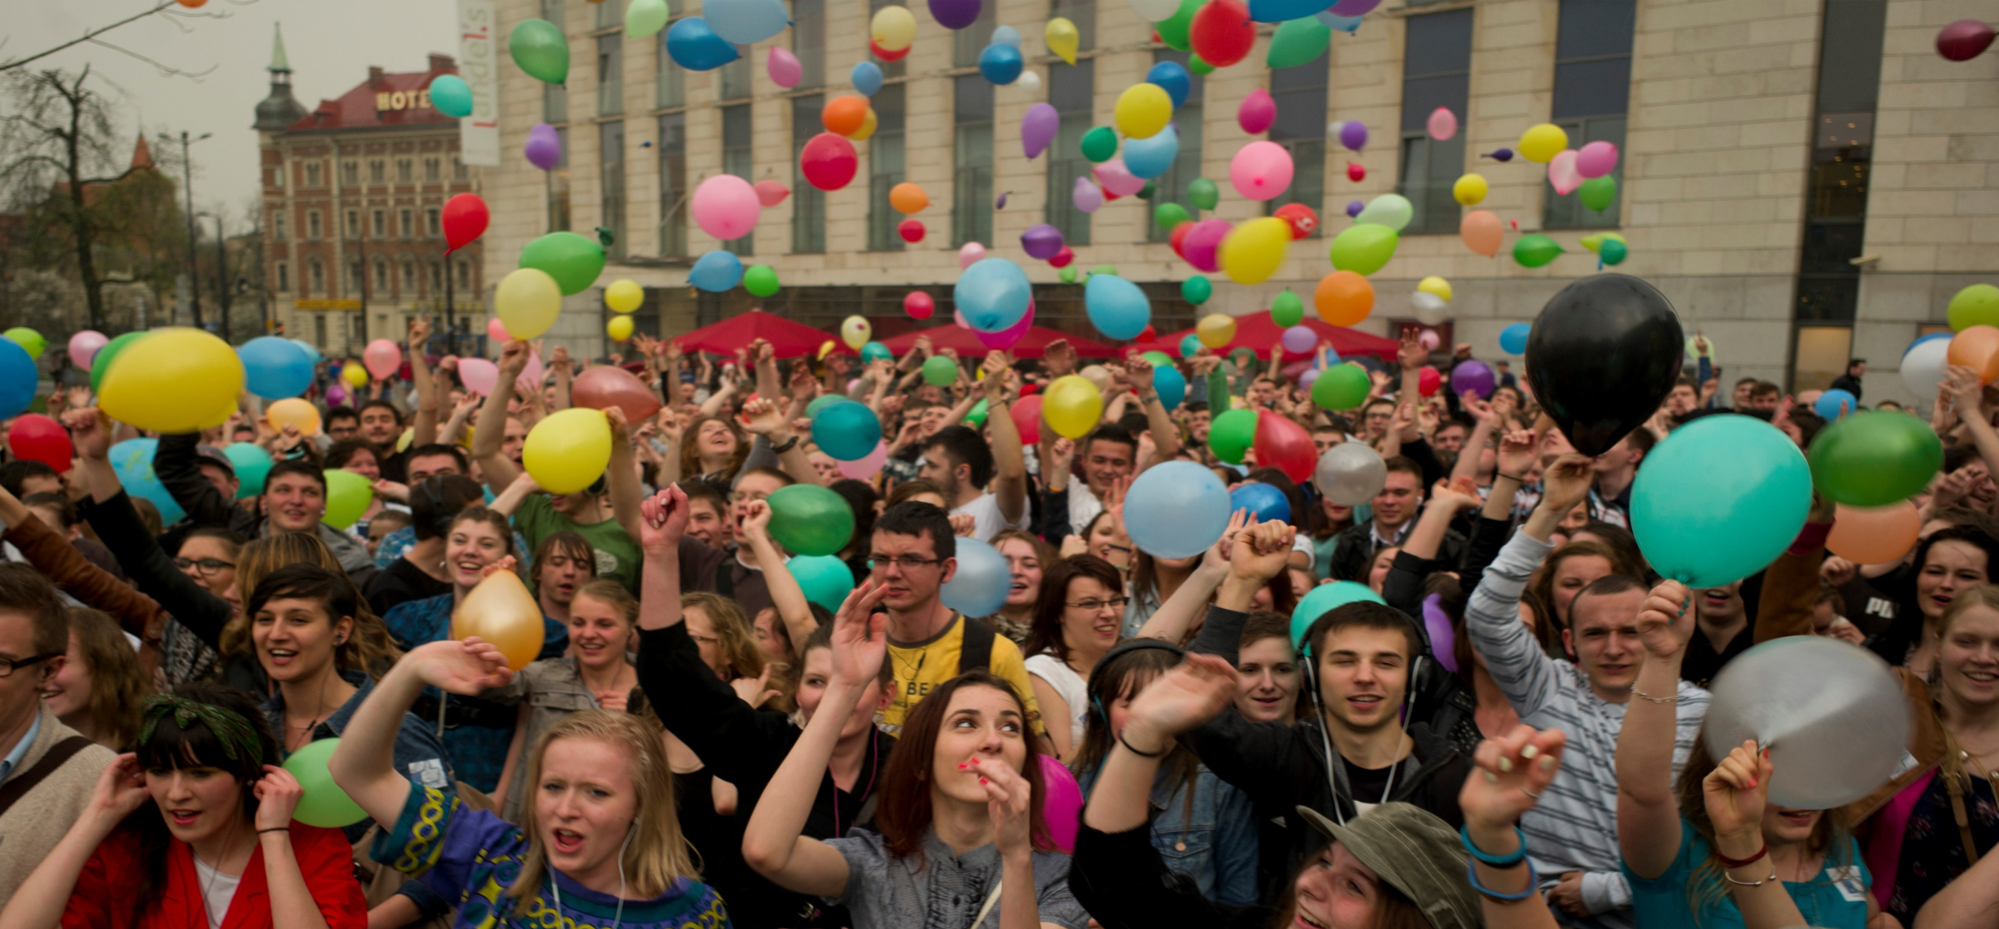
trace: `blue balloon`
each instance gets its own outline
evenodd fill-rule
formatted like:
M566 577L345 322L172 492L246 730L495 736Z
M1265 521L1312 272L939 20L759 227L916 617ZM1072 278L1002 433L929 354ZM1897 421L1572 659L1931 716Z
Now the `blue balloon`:
M428 89L432 106L442 114L455 118L462 118L470 115L474 106L473 94L468 84L456 75L445 74L433 79Z
M1659 574L1695 588L1719 587L1761 571L1789 547L1805 522L1812 500L1812 478L1806 458L1788 436L1769 423L1743 415L1718 415L1699 418L1675 430L1648 454L1633 485L1629 524L1646 559Z
M1138 548L1160 558L1185 558L1200 555L1213 545L1227 528L1233 509L1228 491L1210 468L1191 461L1174 460L1152 466L1139 475L1129 488L1125 516L1127 533Z
M313 364L306 352L293 342L282 337L266 336L252 339L237 349L245 370L247 388L256 395L268 400L296 397L312 386Z
M941 586L940 597L946 606L966 616L983 617L997 613L1004 604L1011 584L1011 573L1006 560L991 544L971 538L956 539L956 571L950 580Z
M688 17L675 22L666 33L666 49L673 62L690 71L706 71L718 68L739 58L740 52L735 45L715 33L703 17Z
M1008 25L1001 25L994 30L991 39L991 44L1002 45L1018 49L1022 46L1022 37L1020 33L1015 27Z
M27 350L10 339L0 339L0 419L10 418L26 411L36 395L39 377L34 359Z
M242 499L261 495L267 474L274 465L274 461L268 452L260 446L246 442L238 442L225 447L222 451L230 461L239 483L236 498Z
M1814 412L1829 423L1844 415L1850 415L1860 409L1859 400L1847 390L1834 388L1824 391L1814 403L1813 408Z
M1362 21L1363 16L1343 16L1327 11L1316 14L1317 18L1323 23L1332 29L1350 34L1355 34Z
M1279 489L1269 484L1260 482L1244 482L1235 486L1230 493L1232 507L1236 510L1248 510L1255 521L1264 522L1273 520L1289 522L1291 515L1290 499Z
M307 354L312 364L316 366L323 360L323 356L315 346L301 339L289 339L290 342L304 350Z
M996 43L986 47L979 56L978 64L981 74L990 82L997 85L1010 85L1018 79L1024 68L1024 59L1020 50L1012 46Z
M1124 145L1124 158L1126 167L1135 176L1146 179L1158 178L1172 168L1179 152L1177 128L1170 123L1164 130L1146 139L1127 139Z
M784 564L799 584L807 600L825 608L830 612L836 612L856 585L851 569L837 555L795 556Z
M1177 368L1172 365L1159 365L1154 368L1153 375L1154 387L1164 408L1169 411L1176 409L1184 400L1188 385L1185 378Z
M702 9L703 17L714 33L725 41L737 45L750 45L776 35L789 25L790 20L782 0L705 0Z
M1145 80L1161 87L1167 91L1174 107L1179 108L1191 93L1191 75L1183 65L1172 61L1162 61L1155 64L1148 70Z
M1318 585L1300 599L1294 609L1291 622L1291 636L1294 647L1304 651L1303 640L1311 625L1331 610L1354 602L1386 603L1383 598L1366 585L1351 581L1337 581Z
M1181 358L1192 358L1204 347L1195 334L1189 334L1183 338L1179 347Z
M987 257L963 270L953 288L953 302L972 329L990 333L1003 331L1019 322L1025 315L1032 296L1031 286L1025 273L1017 264L1005 258Z
M869 341L862 347L860 355L863 362L868 363L878 360L893 360L892 352L882 343L878 341Z
M881 442L882 435L881 424L873 410L864 404L855 402L829 404L811 419L812 440L830 456L840 461L854 461L862 459L873 453Z
M1312 16L1326 10L1333 5L1333 0L1249 0L1248 6L1251 21L1267 23L1277 23Z
M185 512L156 475L152 466L159 440L151 438L137 438L117 443L109 449L108 459L123 488L132 496L142 497L153 502L160 512L164 525L172 525L184 518Z
M1509 354L1518 355L1523 354L1526 349L1531 325L1526 323L1516 323L1509 325L1502 330L1499 337L1499 343L1501 350Z
M884 75L879 66L871 61L863 61L853 66L850 75L850 80L854 87L863 95L871 97L877 93L883 85Z
M743 273L742 263L736 255L723 250L713 250L702 255L690 269L688 280L690 284L702 290L717 293L725 292L735 287L741 280Z
M1085 297L1087 314L1093 326L1107 338L1121 340L1136 338L1151 321L1149 300L1139 286L1121 277L1105 274L1097 274L1090 277L1086 285Z

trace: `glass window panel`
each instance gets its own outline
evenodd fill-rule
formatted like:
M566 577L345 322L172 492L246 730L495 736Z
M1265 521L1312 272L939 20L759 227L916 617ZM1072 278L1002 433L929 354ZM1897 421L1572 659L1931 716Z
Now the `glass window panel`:
M1608 59L1573 62L1559 62L1556 67L1556 80L1550 116L1556 121L1579 117L1623 114L1627 112L1630 83L1630 60L1627 56Z
M1838 0L1825 4L1817 97L1817 108L1821 110L1874 110L1877 100L1885 30L1886 0Z
M598 116L606 116L623 114L622 57L622 35L614 34L597 37ZM599 4L600 11L605 5Z
M1270 93L1277 103L1278 116L1268 135L1270 140L1284 146L1292 156L1294 169L1293 182L1285 192L1264 204L1266 215L1289 203L1301 203L1320 214L1324 213L1325 170L1327 151L1325 135L1328 104L1329 60L1321 58L1310 63L1270 72Z
M1800 321L1818 321L1851 322L1855 317L1859 280L1858 273L1834 276L1801 275L1798 284L1798 304L1796 318ZM1840 369L1834 368L1834 374L1840 373Z
M753 94L752 79L753 68L751 55L742 54L735 60L718 69L720 73L720 99L726 100L745 99Z
M821 88L825 82L825 0L792 0L791 50L800 62L802 75L798 88Z
M1473 9L1461 9L1447 12L1407 17L1404 72L1405 78L1434 74L1469 71L1473 22Z
M611 231L612 241L606 251L612 259L622 259L626 254L626 211L624 161L624 124L615 122L600 123L601 182L601 224Z
M1562 0L1560 7L1556 56L1558 60L1600 56L1629 56L1632 50L1635 21L1636 0Z
M1624 163L1622 159L1609 176L1619 185L1618 192L1608 207L1601 211L1591 211L1581 203L1579 194L1559 195L1546 183L1540 185L1544 197L1543 214L1543 227L1547 229L1570 229L1615 228L1620 225ZM1556 120L1569 135L1571 148L1578 148L1589 142L1606 141L1623 149L1627 119L1623 115L1582 120Z
M877 130L869 145L869 203L867 248L872 251L900 251L905 245L896 228L904 217L889 204L889 192L905 177L905 89L903 84L891 84L883 87L871 100L877 116Z
M998 25L996 11L998 4L997 0L982 3L978 17L972 25L952 33L953 49L953 66L958 67L976 67L981 51L990 43L993 32ZM1030 24L1015 24L1024 33Z
M993 126L994 86L977 74L954 77L955 122L952 227L952 246L974 241L992 245L993 156Z
M1088 50L1094 48L1097 0L1051 0L1049 17L1066 17L1075 24L1079 37L1079 50Z
M660 184L660 220L658 254L662 256L682 256L687 253L686 202L689 195L686 174L685 117L682 112L659 116L658 149Z
M751 104L723 107L723 171L754 183L754 155ZM754 253L754 232L737 239L723 243L721 247L740 256L747 256Z
M659 42L656 46L656 106L660 108L676 108L685 104L685 71L671 61L664 44L666 31L662 29Z
M804 180L796 167L805 145L820 129L819 114L824 105L824 96L816 94L792 98L793 174L792 252L802 254L824 253L825 249L825 193Z
M1793 367L1793 390L1822 389L1844 373L1852 349L1852 329L1844 326L1807 326L1798 328Z
M1447 107L1463 121L1468 97L1468 72L1406 79L1403 83L1403 103L1400 129L1404 132L1426 132L1428 116L1438 107Z
M1857 275L1858 271L1851 263L1852 259L1861 257L1864 243L1864 224L1859 222L1813 222L1806 224L1800 268L1801 273L1809 275Z
M1094 95L1094 59L1083 59L1073 66L1060 63L1049 64L1049 103L1059 111L1060 122L1056 137L1042 157L1047 158L1046 222L1062 230L1066 243L1073 245L1089 244L1092 216L1074 207L1073 192L1077 178L1091 177L1091 164L1080 152L1081 138L1092 128Z

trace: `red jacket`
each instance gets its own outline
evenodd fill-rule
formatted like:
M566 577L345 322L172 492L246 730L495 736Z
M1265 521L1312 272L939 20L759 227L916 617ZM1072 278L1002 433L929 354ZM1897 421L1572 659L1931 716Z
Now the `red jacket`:
M136 910L142 868L137 835L122 829L105 840L93 854L78 879L62 918L62 929L205 929L209 926L202 891L190 846L178 840L170 841L164 887L144 913ZM306 885L330 929L365 929L367 917L364 893L353 873L352 848L340 831L293 823L290 828L291 843ZM221 924L222 929L274 929L261 844L253 853Z

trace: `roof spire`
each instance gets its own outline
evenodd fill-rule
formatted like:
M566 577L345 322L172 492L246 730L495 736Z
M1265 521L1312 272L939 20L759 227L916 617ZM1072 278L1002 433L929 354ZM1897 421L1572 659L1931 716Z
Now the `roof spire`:
M273 58L267 70L276 73L291 73L282 38L281 23L274 24Z

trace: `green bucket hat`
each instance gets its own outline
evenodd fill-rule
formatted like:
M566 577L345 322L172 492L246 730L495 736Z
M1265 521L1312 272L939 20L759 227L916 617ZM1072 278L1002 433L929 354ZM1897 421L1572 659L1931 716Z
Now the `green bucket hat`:
M1469 857L1457 832L1436 816L1409 803L1384 803L1340 826L1315 810L1299 805L1296 812L1318 830L1338 843L1418 907L1434 929L1476 929L1483 925L1482 903L1465 876Z

